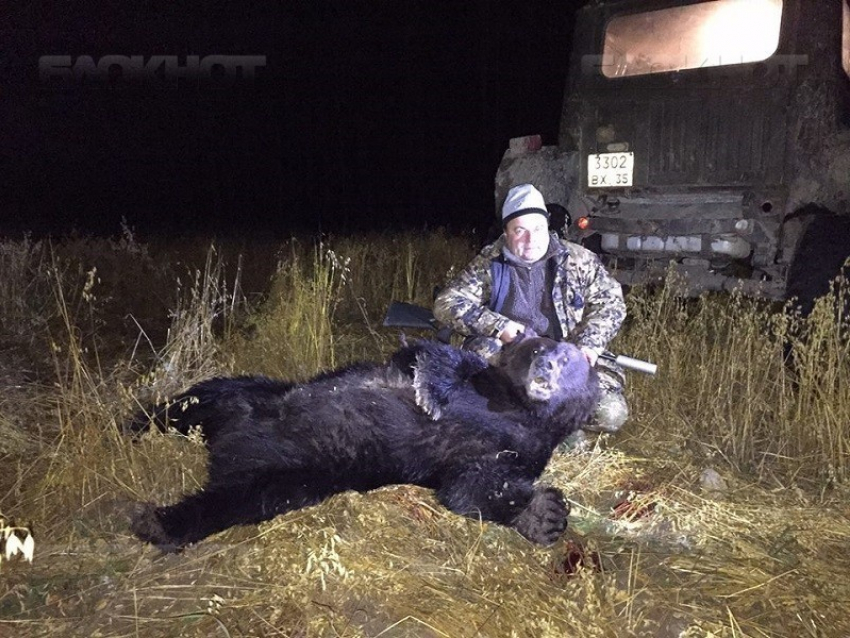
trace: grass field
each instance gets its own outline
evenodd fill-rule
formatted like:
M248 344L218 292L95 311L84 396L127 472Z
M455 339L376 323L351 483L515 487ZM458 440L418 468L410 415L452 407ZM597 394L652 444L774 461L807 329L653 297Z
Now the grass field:
M205 450L199 440L152 433L136 444L120 437L119 426L135 409L215 374L256 372L296 379L358 359L380 360L396 347L400 335L379 325L391 299L430 305L433 289L475 253L469 240L445 235L380 235L275 244L225 242L139 243L128 230L122 238L0 241L0 525L32 528L35 545L33 562L1 556L0 636L27 636L548 637L631 636L850 637L850 489L850 372L843 282L805 321L784 308L732 294L685 300L675 294L676 284L628 294L629 321L611 349L658 363L657 378L631 374L627 392L633 415L621 434L594 439L588 452L555 455L544 479L563 488L573 504L570 527L563 541L548 549L536 548L511 530L452 515L425 490L401 485L363 495L349 493L260 525L230 529L176 555L163 555L129 535L128 512L136 501L172 502L205 481Z

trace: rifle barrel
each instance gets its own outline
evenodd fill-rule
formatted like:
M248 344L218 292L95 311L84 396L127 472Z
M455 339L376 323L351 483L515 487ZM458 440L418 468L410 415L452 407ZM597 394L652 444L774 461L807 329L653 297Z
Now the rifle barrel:
M644 374L655 375L657 371L657 365L653 363L637 359L623 355L616 355L609 352L605 352L600 356L607 360L611 361L624 368L631 370L646 373Z

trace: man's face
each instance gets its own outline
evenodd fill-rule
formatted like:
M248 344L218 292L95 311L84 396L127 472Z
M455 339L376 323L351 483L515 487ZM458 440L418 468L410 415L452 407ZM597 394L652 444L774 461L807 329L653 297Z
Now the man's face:
M530 263L541 259L547 251L549 242L548 221L544 215L536 213L531 213L526 215L522 215L509 221L505 228L506 244L511 253L522 260Z

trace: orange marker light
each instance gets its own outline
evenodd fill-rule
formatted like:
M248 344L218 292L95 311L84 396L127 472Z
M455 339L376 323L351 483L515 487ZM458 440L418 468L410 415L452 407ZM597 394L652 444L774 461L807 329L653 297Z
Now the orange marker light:
M586 230L590 225L590 219L587 217L580 217L576 223L577 227L581 230Z

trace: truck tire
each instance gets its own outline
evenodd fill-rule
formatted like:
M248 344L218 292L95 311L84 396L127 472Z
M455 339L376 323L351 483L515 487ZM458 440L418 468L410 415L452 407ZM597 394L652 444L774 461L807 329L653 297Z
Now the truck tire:
M811 313L816 299L829 292L832 280L841 273L843 267L850 254L850 216L839 216L825 209L819 209L817 213L811 215L804 223L804 229L795 251L788 275L786 287L786 299L796 298L796 303L802 315L807 316Z

